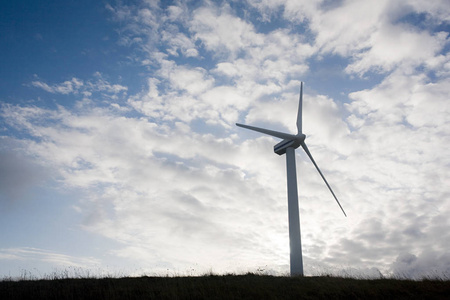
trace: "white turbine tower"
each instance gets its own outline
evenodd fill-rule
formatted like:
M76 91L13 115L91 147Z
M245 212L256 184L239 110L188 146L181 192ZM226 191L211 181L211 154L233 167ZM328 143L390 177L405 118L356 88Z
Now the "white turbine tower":
M297 127L298 131L296 135L284 133L242 124L236 123L237 126L263 133L282 139L282 141L274 146L274 152L279 155L286 154L287 178L288 202L288 215L289 229L290 251L290 270L291 276L303 276L303 268L301 242L299 211L296 172L295 153L295 149L301 146L309 157L329 189L345 216L346 214L333 191L313 158L305 143L306 136L302 133L302 98L303 82L301 82L299 103L297 119Z

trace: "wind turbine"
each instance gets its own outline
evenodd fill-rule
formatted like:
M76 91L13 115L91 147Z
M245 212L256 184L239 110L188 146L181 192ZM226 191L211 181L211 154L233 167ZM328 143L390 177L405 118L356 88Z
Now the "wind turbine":
M333 191L313 158L305 142L306 135L302 133L302 104L303 82L301 82L297 121L297 134L295 135L266 129L242 124L236 123L237 126L241 127L283 139L282 141L274 146L274 152L279 155L286 154L287 178L288 202L288 215L289 229L290 251L290 270L291 276L303 276L303 267L301 243L301 238L299 212L296 171L295 154L295 149L301 146L311 160L346 217L346 214Z

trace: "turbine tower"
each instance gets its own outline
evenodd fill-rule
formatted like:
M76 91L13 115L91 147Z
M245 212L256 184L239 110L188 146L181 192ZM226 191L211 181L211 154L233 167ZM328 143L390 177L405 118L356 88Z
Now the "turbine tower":
M301 82L299 104L297 118L297 134L295 135L266 129L242 124L236 123L237 126L241 127L283 139L282 141L274 146L274 152L279 155L286 154L287 178L288 206L289 237L290 243L290 272L291 276L303 276L303 268L299 211L296 171L295 149L301 146L311 160L338 204L345 216L346 214L333 191L313 158L305 142L306 135L302 133L302 104L303 82Z

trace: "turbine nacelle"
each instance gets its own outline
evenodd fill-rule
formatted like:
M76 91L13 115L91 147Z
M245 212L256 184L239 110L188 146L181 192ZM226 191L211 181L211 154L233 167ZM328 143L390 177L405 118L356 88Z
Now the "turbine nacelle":
M279 143L274 146L274 152L279 155L282 155L286 153L286 149L290 147L294 148L295 149L299 147L304 141L306 137L304 134L297 134L294 139L285 139Z

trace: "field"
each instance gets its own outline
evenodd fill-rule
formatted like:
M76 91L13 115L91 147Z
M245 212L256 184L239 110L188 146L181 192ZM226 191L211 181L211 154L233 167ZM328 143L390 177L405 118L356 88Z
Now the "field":
M262 275L249 274L245 275L210 275L199 277L153 277L97 278L76 278L29 280L0 280L0 299L147 299L450 299L450 280L425 280L419 281L392 279L376 279L372 280L332 277L327 276L315 277L277 277Z

